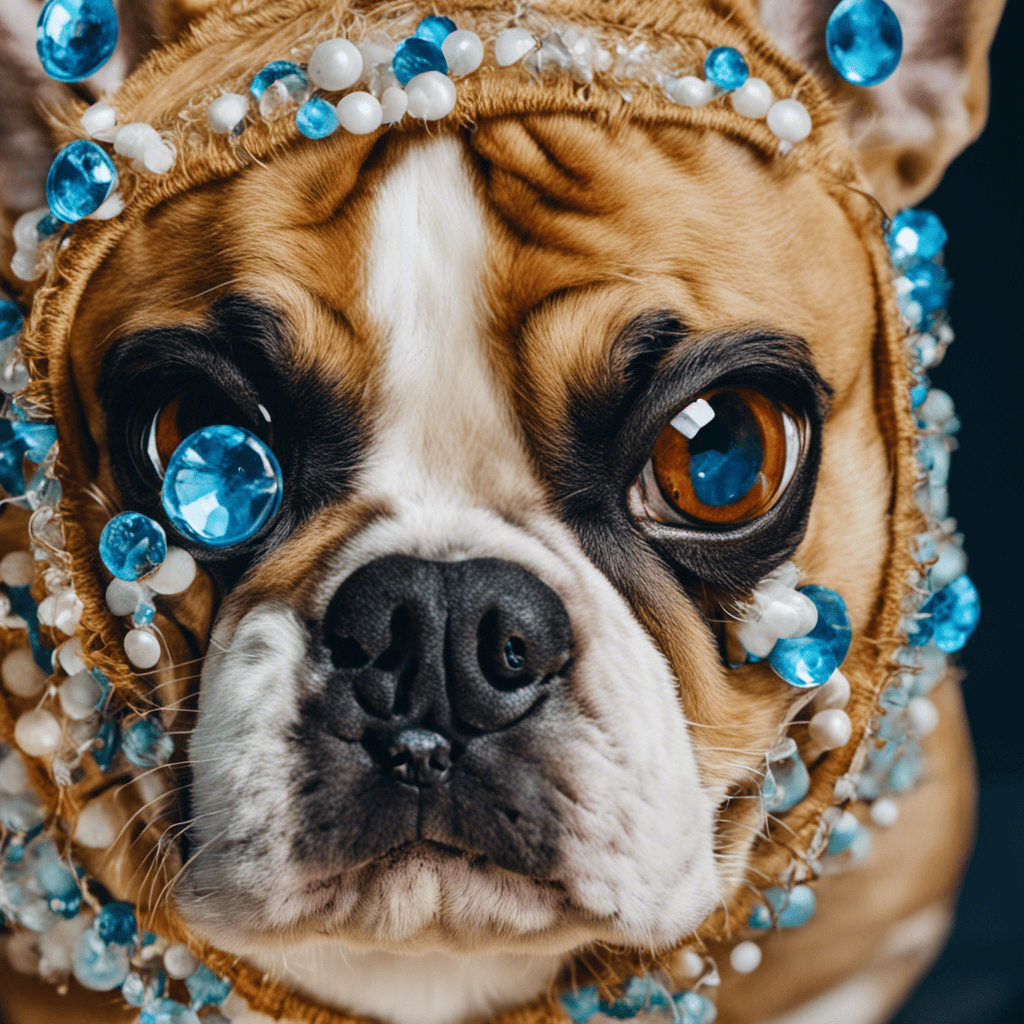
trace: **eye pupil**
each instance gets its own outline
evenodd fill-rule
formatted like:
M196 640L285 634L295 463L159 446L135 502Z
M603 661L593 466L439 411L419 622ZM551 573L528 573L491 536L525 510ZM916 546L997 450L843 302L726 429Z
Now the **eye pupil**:
M750 409L733 394L724 393L711 401L716 418L701 430L689 443L691 484L698 500L703 504L715 507L729 506L740 500L756 483L764 462L763 442L761 432Z

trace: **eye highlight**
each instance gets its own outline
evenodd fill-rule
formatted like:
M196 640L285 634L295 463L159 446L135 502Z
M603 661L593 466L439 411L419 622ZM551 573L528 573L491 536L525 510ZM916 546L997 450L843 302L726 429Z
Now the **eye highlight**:
M640 481L647 508L652 517L662 522L719 527L740 525L763 515L780 499L792 477L801 454L804 431L787 409L757 390L741 387L722 387L709 390L690 403L661 430Z

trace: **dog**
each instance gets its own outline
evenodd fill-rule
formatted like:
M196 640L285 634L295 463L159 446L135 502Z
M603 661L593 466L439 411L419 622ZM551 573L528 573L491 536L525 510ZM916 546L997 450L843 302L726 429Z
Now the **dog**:
M266 532L224 553L185 544L200 566L195 584L157 609L170 656L148 677L182 753L164 773L98 795L119 825L116 846L80 857L115 896L170 898L188 933L320 1006L401 1024L450 1024L513 1011L549 992L585 949L669 950L699 931L757 879L760 820L750 786L793 709L794 693L757 663L730 669L727 611L790 558L805 579L843 594L853 629L848 676L873 681L898 565L892 538L908 454L891 391L907 386L880 340L877 255L863 239L881 220L868 197L830 173L801 172L713 127L536 108L412 131L345 136L236 159L241 165L150 205L97 261L67 329L58 426L63 461L112 506L159 517L159 477L184 436L209 423L233 423L261 436L282 464L283 506ZM818 912L807 926L767 937L760 969L746 975L729 964L726 922L699 947L719 964L719 1022L866 1024L887 1021L943 946L967 850L974 797L970 746L953 672L933 693L941 724L925 743L929 773L856 869L816 881ZM906 50L897 76L870 93L838 84L823 49L829 4L767 0L758 10L739 1L691 6L751 56L781 46L775 72L833 93L817 157L843 164L889 213L923 198L984 122L985 56L1002 5L898 4ZM739 529L693 520L651 486L654 452L682 401L726 395L743 413L794 425L775 436L791 469ZM134 10L114 60L87 99L100 99L150 46L190 48L189 75L134 101L138 120L188 108L189 91L226 61L214 4L174 2ZM17 101L4 113L4 200L12 212L31 207L51 150L33 131L41 86L16 45L36 14L26 0L4 15ZM108 997L60 996L6 972L1 1003L12 1024L120 1020ZM230 16L264 18L237 47L255 71L283 45L273 10L238 3ZM229 1012L236 1024L308 1017L236 999ZM73 527L96 542L109 511L83 501ZM12 509L3 516L13 550L25 519ZM547 12L571 23L577 8L566 2ZM606 4L629 30L639 16ZM42 154L41 173L21 173Z

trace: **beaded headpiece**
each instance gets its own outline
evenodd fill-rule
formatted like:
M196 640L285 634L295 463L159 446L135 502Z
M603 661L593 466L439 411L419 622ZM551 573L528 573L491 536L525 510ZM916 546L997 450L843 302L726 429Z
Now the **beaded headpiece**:
M762 661L801 693L766 760L759 794L768 824L754 851L758 892L740 892L669 956L627 951L588 973L584 957L556 994L514 1011L517 1020L625 1018L647 1011L684 1024L713 1021L718 961L746 973L759 965L758 932L801 925L814 913L814 878L861 859L871 839L849 806L866 799L875 825L892 825L898 812L892 796L911 787L922 769L917 741L936 726L936 711L927 696L975 625L978 604L944 493L956 422L948 396L929 387L925 374L953 338L943 312L949 285L940 258L946 235L932 214L906 211L882 232L825 91L800 66L781 55L741 7L729 19L682 4L659 4L639 18L635 3L543 3L508 13L457 0L439 17L405 2L379 6L294 0L240 3L202 19L182 41L156 54L109 101L76 111L59 129L63 142L46 181L49 206L18 221L13 271L27 282L43 277L26 324L14 303L0 303L5 409L0 486L30 514L30 552L14 552L0 561L4 650L0 737L10 748L0 765L0 916L19 931L9 945L22 966L103 991L119 988L145 1024L216 1024L231 988L263 1013L322 1023L353 1018L314 1003L197 939L165 903L147 904L93 854L115 844L121 824L109 795L115 781L144 781L169 760L174 746L142 671L157 666L163 653L155 622L162 596L186 590L196 575L195 563L146 515L112 510L95 552L96 499L76 437L74 398L68 377L68 334L81 296L104 257L154 204L297 142L434 120L458 125L508 113L560 111L642 123L666 122L723 131L766 156L852 187L842 198L880 280L878 336L892 375L884 418L895 466L890 565L869 642L877 652L847 677L841 668L853 638L841 596L815 584L798 588L799 572L788 562L757 586L729 629L746 661ZM280 505L281 475L270 449L248 431L214 425L188 437L167 466L162 499L170 524L189 540L217 547L260 530ZM117 43L110 0L48 0L40 20L40 57L48 73L68 81L92 73ZM899 26L882 0L843 0L829 21L829 58L847 81L871 85L883 80L899 60ZM196 89L191 62L212 46L225 57L220 71ZM707 422L708 410L695 403L677 416L679 432L690 438ZM223 497L220 466L244 467L237 495ZM786 732L809 701L812 714L798 741ZM788 840L775 842L776 819Z

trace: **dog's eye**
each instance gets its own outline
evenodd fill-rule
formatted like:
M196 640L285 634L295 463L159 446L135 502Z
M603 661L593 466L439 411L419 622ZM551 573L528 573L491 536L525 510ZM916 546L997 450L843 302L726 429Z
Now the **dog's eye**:
M735 526L753 520L768 511L784 493L799 461L804 433L796 418L787 409L758 391L741 387L725 387L708 390L678 413L660 432L640 482L647 511L656 521L715 527Z
M273 441L270 416L262 405L258 407L260 420L254 423L254 417L247 415L223 393L212 389L201 388L195 391L175 396L161 406L145 424L138 440L138 450L146 469L162 479L169 460L182 441L196 430L212 424L228 424L242 427L255 433L272 447Z

